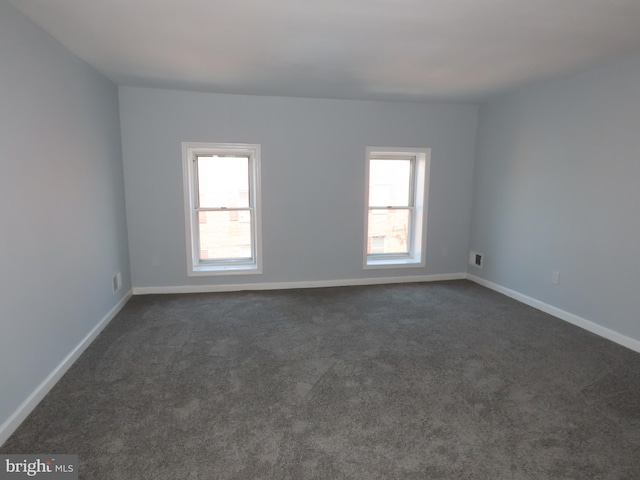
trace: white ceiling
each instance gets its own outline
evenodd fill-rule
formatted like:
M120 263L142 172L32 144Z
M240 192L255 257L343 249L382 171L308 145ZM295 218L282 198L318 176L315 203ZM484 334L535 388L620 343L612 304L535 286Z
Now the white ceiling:
M331 98L428 101L439 100L471 101L536 80L561 77L631 55L640 54L640 0L8 0L86 62L120 85L145 86L230 93Z

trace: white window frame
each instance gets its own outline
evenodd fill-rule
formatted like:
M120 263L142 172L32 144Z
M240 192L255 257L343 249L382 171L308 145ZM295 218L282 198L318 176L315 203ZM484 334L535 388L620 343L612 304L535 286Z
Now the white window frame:
M410 267L425 267L425 262L428 191L431 154L431 148L370 147L366 147L366 154L364 245L363 269ZM367 254L368 228L368 219L371 208L369 204L370 187L369 183L370 167L371 159L389 159L412 160L412 166L410 192L411 199L410 212L410 222L408 244L408 253L398 254Z
M186 234L188 276L202 276L228 274L262 274L262 242L261 219L260 174L260 144L221 143L182 142L183 168L183 182ZM252 253L251 258L246 260L242 259L204 260L200 259L199 236L198 200L197 199L198 191L196 159L198 155L228 155L247 156L249 160L249 209L252 213Z

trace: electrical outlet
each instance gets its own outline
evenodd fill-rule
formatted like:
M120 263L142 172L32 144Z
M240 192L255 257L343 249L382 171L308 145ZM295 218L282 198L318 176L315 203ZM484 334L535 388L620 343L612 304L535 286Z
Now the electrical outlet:
M441 251L441 257L443 258L448 257L448 250L445 246Z
M158 267L160 263L159 261L159 257L157 256L153 256L151 260L151 263L152 267Z
M558 285L560 281L560 272L558 271L554 271L552 274L551 283L555 285Z

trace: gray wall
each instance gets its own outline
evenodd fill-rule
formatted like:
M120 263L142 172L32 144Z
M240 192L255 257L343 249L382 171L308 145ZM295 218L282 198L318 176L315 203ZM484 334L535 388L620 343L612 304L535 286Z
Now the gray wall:
M0 0L0 203L1 207L0 242L0 263L2 270L2 286L0 293L0 424L6 421L27 397L122 298L131 287L130 283L120 139L117 87L79 60L4 1ZM122 270L124 285L119 294L113 295L111 285L112 274Z
M465 272L469 236L477 107L465 105L433 105L222 95L124 87L120 89L120 105L129 233L133 280L135 287L334 280L389 276ZM263 275L241 275L199 278L187 278L185 229L181 159L182 141L259 143L262 148L263 249L264 269ZM365 150L365 146L424 146L432 148L426 268L363 271L362 266L364 219L364 196ZM153 256L159 257L159 267L152 267ZM442 259L441 249L447 247L449 255Z
M528 88L494 100L481 108L479 127L471 247L486 254L483 270L470 267L471 273L640 341L640 309L637 304L640 284L638 280L640 235L640 58L563 80ZM553 270L561 272L560 284L556 286L550 283Z

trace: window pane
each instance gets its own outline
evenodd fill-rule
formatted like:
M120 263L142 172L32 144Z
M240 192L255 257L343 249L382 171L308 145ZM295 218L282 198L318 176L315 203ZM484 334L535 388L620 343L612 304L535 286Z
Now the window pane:
M244 208L249 207L249 158L245 156L237 157L197 156L198 176L199 206L205 208L218 208L222 207L233 208Z
M384 236L375 236L371 237L370 246L370 252L368 253L375 254L380 254L385 253L386 237Z
M368 231L367 254L407 254L409 250L408 246L410 213L410 209L390 210L369 210L368 221Z
M388 206L410 206L411 160L396 160L370 159L369 186L369 206L385 207Z
M251 211L247 210L231 211L199 212L199 220L200 258L204 260L211 259L217 260L222 259L248 259L252 258L251 239Z

